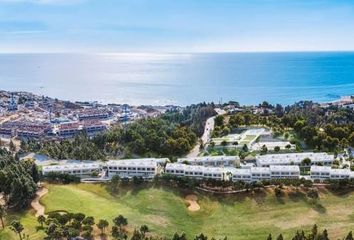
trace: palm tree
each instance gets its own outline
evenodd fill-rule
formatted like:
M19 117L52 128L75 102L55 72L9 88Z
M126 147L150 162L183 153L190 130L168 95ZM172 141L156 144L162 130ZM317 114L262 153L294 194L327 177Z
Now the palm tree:
M11 224L10 229L19 235L20 240L22 240L22 238L21 234L24 229L23 225L19 222L21 221L15 220L11 222Z
M42 215L38 216L37 220L39 224L40 222L41 227L43 227L43 224L46 220L45 216Z
M3 230L5 226L4 222L4 218L7 214L6 209L4 205L0 205L0 219L2 226Z
M108 221L104 219L100 219L98 223L96 224L99 229L101 230L101 234L103 235L105 230L108 226L109 225Z

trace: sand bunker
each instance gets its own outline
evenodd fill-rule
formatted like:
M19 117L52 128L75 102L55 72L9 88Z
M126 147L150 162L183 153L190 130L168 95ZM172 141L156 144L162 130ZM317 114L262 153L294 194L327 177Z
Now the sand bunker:
M191 211L196 211L200 210L200 207L198 203L197 204L198 197L196 195L192 194L191 195L187 195L185 199L186 202L188 206L188 210Z
M35 216L37 217L41 215L44 215L45 211L45 207L44 206L40 204L39 200L45 195L48 193L48 189L43 187L42 187L37 190L35 199L31 202L32 209L33 208L36 212Z

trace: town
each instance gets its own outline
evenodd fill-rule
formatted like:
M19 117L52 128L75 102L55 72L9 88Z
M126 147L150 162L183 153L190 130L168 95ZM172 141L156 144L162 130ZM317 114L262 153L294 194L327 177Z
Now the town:
M116 124L125 123L139 119L157 116L169 109L174 108L173 106L130 106L126 104L110 104L106 105L95 102L72 102L60 100L25 92L14 92L0 91L0 136L4 142L8 142L10 138L14 141L24 139L48 140L63 139L71 138L83 132L90 136L102 133Z

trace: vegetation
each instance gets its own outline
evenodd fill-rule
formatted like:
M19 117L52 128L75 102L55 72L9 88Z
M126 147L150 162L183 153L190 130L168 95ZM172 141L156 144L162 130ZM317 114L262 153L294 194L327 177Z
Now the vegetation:
M97 136L92 139L85 135L76 136L73 140L67 140L48 142L38 142L30 141L21 143L21 147L23 151L32 151L42 153L56 159L66 159L91 160L104 159L107 155L112 156L116 156L128 158L134 155L147 156L179 156L184 154L191 150L197 141L197 137L190 127L179 125L181 124L172 124L166 120L159 118L154 119L145 119L123 126L116 127L107 132Z
M14 157L11 153L4 149L0 149L0 195L4 196L5 205L11 208L22 208L27 207L29 202L35 194L37 188L36 183L39 179L39 175L36 167L33 161L20 161Z
M224 122L219 128L221 129L226 127L233 131L241 126L256 125L261 125L271 127L275 135L279 136L283 135L287 140L289 137L289 130L295 131L295 138L290 139L293 144L301 145L297 138L302 141L309 147L317 150L326 151L337 151L349 146L354 146L354 112L352 109L340 108L334 106L329 108L324 108L315 103L307 101L302 101L284 108L278 104L274 106L266 102L262 103L258 107L264 110L259 113L255 114L249 109L245 108L243 112L236 113L231 115L228 122Z
M129 157L130 154L163 156L178 156L186 153L191 150L196 143L197 137L190 128L179 124L173 124L165 120L157 118L158 119L144 119L128 125L122 128L118 127L102 135L95 137L93 141L98 148L111 155L119 155L123 154Z
M343 239L354 226L352 219L354 212L353 204L354 194L341 191L336 193L324 189L320 191L318 201L314 205L301 187L297 188L282 187L281 197L277 197L271 188L237 195L210 196L196 193L198 197L198 203L202 209L196 212L190 212L185 205L184 197L192 192L172 188L167 188L157 185L153 188L150 184L142 186L131 183L127 186L124 182L115 193L111 193L106 185L90 184L48 185L49 193L40 201L46 208L47 214L58 210L64 213L83 213L94 218L96 224L102 219L108 221L109 225L105 230L105 234L110 235L114 224L113 220L120 215L127 219L128 224L125 228L129 239L134 235L134 229L140 233L140 226L148 226L147 236L165 236L172 239L182 239L184 238L173 238L175 231L179 237L185 233L185 239L193 239L202 233L208 236L213 236L220 239L226 236L230 239L251 240L266 239L270 232L275 236L282 234L284 239L291 239L298 229L310 229L315 223L326 228L330 239ZM24 233L30 235L30 239L43 239L45 234L43 230L36 232L34 228L42 225L30 214L25 214L18 217L24 227ZM3 239L17 239L16 234L6 227L4 231L0 231L0 237L7 236ZM101 234L101 230L95 225L91 225L93 229L92 234L97 235Z
M213 103L212 104L200 103L201 104L196 104L188 106L181 111L175 110L168 111L161 117L164 119L168 121L168 122L180 124L183 126L188 126L199 138L203 134L206 121L209 118L216 115L214 108L215 107Z

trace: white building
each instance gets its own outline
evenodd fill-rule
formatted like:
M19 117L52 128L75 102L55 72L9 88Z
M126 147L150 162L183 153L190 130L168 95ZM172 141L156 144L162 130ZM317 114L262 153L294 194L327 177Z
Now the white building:
M312 166L310 171L311 177L311 179L315 180L319 180L322 181L326 179L331 179L335 180L344 179L354 178L354 176L353 172L350 171L350 169L334 169L330 167L324 166Z
M311 179L314 180L321 180L329 179L330 177L331 167L325 166L311 166L310 173Z
M251 170L250 168L246 169L247 168L239 169L235 168L230 171L232 175L232 181L238 181L251 182L252 180Z
M95 172L99 172L101 168L99 164L93 163L81 163L79 164L67 164L59 165L43 166L42 171L43 175L47 175L47 174L52 172L66 174L81 176L83 175L86 176L90 175Z
M301 165L302 161L306 158L309 158L311 161L311 165L316 165L321 164L325 166L330 166L334 160L334 156L323 152L319 153L307 152L303 152L305 153L297 153L277 154L257 155L256 159L257 165L257 166L264 167L268 167L271 165Z
M185 163L193 165L210 166L215 167L222 166L227 167L232 166L236 166L237 163L239 163L239 157L237 156L206 156L204 157L184 158L180 158L176 161L179 163Z
M257 181L266 180L271 178L270 170L269 167L253 167L249 170L251 171L251 175L252 181Z
M123 178L141 177L146 178L154 178L158 174L160 174L163 170L163 165L169 160L166 158L160 158L162 159L154 158L147 158L143 159L138 159L116 160L111 160L106 163L107 168L108 172L108 177L110 178L115 175L117 175Z
M167 165L166 163L165 173L177 176L182 176L191 178L202 179L211 179L224 180L228 179L227 173L227 169L226 168L214 167L208 167L196 165L190 165L178 163L168 163Z
M264 145L268 150L269 151L273 151L275 147L279 147L281 151L282 150L293 150L295 149L295 145L290 143L290 142L277 141L275 142L257 142L253 144L252 143L251 149L255 151L261 151ZM290 148L287 147L290 146Z
M296 179L300 177L300 170L299 166L293 166L287 165L289 166L276 165L272 165L268 168L270 169L271 178L274 179Z
M186 165L185 164L175 163L167 163L165 168L165 172L168 174L174 175L177 176L184 176L184 170Z

